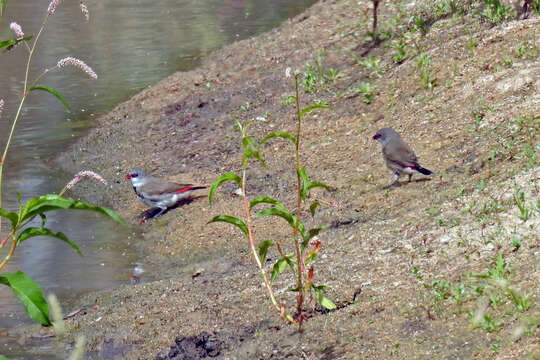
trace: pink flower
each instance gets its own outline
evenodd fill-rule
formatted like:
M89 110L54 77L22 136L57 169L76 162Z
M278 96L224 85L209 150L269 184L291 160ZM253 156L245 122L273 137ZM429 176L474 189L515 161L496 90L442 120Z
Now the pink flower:
M15 22L12 22L10 25L11 30L14 32L17 40L22 39L24 36L24 34L20 25Z
M97 180L107 186L107 182L103 177L93 171L85 170L77 173L71 181L66 185L65 189L68 190L72 188L74 186L79 182L85 177L91 177Z
M0 117L2 112L4 105L4 100L2 99L0 99Z
M62 0L52 0L49 5L48 10L49 15L50 15L54 14L56 7L60 4Z
M88 22L89 20L89 12L87 7L83 2L83 0L80 0L80 8L82 13L85 17Z
M66 57L66 58L59 60L57 64L57 67L61 68L67 65L71 65L79 68L85 72L91 77L95 79L98 77L96 73L86 64L82 61L78 59L71 57Z

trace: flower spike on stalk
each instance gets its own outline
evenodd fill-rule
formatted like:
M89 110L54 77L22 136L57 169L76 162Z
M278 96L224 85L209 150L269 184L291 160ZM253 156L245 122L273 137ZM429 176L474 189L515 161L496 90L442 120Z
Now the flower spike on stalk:
M80 8L83 15L85 16L87 22L88 20L89 22L89 12L87 7L84 3L83 0L80 0Z
M67 65L71 65L79 68L85 72L91 77L95 79L99 78L98 77L96 73L85 63L83 61L73 57L67 57L58 61L57 66L59 68L63 67Z
M15 22L13 22L10 24L10 28L14 33L15 35L17 40L19 40L23 38L24 37L24 33L22 30L21 26Z
M52 0L49 5L48 10L49 15L55 14L54 13L55 11L57 6L61 3L62 0Z
M66 185L66 190L69 190L79 182L81 181L83 177L91 177L106 185L108 184L106 180L101 176L93 171L85 170L86 171L81 171L75 175L73 179Z

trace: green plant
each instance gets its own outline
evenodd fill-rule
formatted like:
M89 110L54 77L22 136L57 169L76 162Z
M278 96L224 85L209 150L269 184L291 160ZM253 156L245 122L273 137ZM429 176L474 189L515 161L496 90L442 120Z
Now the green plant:
M339 70L332 68L331 68L327 70L327 74L325 75L326 79L330 82L334 82L337 78L338 79L341 74Z
M476 41L475 41L473 36L471 35L470 34L469 40L467 45L468 51L470 56L474 56L474 52L477 45Z
M323 103L317 103L301 108L299 89L300 76L299 72L295 72L294 77L297 130L295 135L283 132L274 132L266 136L256 144L255 140L247 134L248 126L242 124L236 120L242 135L243 158L241 176L233 173L227 173L220 176L213 184L210 190L209 199L211 204L216 190L224 181L235 181L241 190L245 220L226 215L218 215L208 222L226 222L239 228L248 239L253 256L257 264L273 306L280 314L290 322L297 322L300 326L305 319L304 310L304 301L308 294L314 294L316 301L326 309L335 309L336 305L328 298L323 293L330 288L324 285L314 285L314 266L311 264L316 257L322 246L322 242L315 238L326 226L320 226L307 230L301 218L301 211L306 203L310 189L319 188L329 189L326 185L320 182L309 180L305 168L301 166L300 157L301 131L302 120L306 114L317 109L328 108ZM256 159L266 166L261 153L261 148L269 139L280 138L290 141L294 147L297 181L296 206L295 211L290 211L278 200L264 195L258 196L249 201L246 192L247 170L250 159ZM286 221L292 230L292 252L286 252L284 246L281 241L265 240L256 244L253 232L252 214L253 208L261 204L267 204L272 206L256 213L256 217L276 216ZM283 303L277 303L271 284L285 269L290 269L296 277L295 286L290 290L296 292L296 310L294 316L289 315L285 310ZM280 257L274 265L269 280L264 266L267 253L271 247L276 247ZM317 200L308 205L310 213L313 217L317 208L320 204ZM291 69L286 69L286 74L289 78Z
M517 47L516 51L516 55L518 58L534 60L538 55L538 49L536 43L536 39L534 35L532 38L526 41L524 41Z
M431 288L436 301L441 302L451 297L452 293L451 292L451 284L445 279L441 279L439 280L434 280L431 285Z
M303 74L303 80L302 82L307 93L315 92L318 88L335 81L340 75L339 70L332 68L325 71L323 64L323 56L321 52L316 55L313 63L306 63L306 69Z
M369 72L370 76L381 77L382 77L383 73L383 68L382 70L383 65L384 65L380 59L380 58L373 56L369 56L365 58L361 58L353 54L354 57L358 65L363 67Z
M530 5L533 10L536 14L540 14L540 0L532 0L532 1Z
M424 35L428 33L429 29L433 23L433 19L425 18L422 16L412 15L409 21L411 25L412 30L416 32L420 32L423 36Z
M33 90L45 91L55 96L69 109L67 102L56 89L37 83L41 78L51 71L68 65L72 65L80 68L93 78L98 78L90 67L80 60L70 57L59 60L56 65L44 71L31 82L29 78L31 62L40 37L44 31L50 15L54 14L56 8L60 2L53 0L49 5L47 12L37 35L25 37L21 27L15 23L10 24L16 38L5 41L0 41L0 48L4 47L8 49L22 42L28 51L22 91L17 111L12 123L0 162L0 216L9 221L10 229L0 243L0 248L4 248L9 241L10 247L0 264L0 270L9 262L18 247L25 241L33 237L44 236L56 238L69 244L77 253L81 254L78 247L61 232L55 232L46 227L46 213L55 210L82 210L91 211L103 214L121 223L124 221L112 210L85 202L62 197L62 195L86 176L91 176L102 182L106 183L104 179L96 173L89 171L80 172L64 188L59 194L47 194L35 197L22 204L20 194L16 192L18 203L18 211L9 211L1 207L3 170L6 163L9 148L18 122L22 118L24 102ZM23 304L28 315L35 321L45 325L52 325L49 316L49 307L43 296L41 289L28 275L21 271L17 271L13 273L0 273L0 283L9 287ZM29 226L36 217L41 218L41 226ZM5 11L6 2L2 1L1 14ZM0 98L0 116L4 102ZM86 8L81 6L83 13Z
M363 96L363 99L364 103L369 104L371 103L375 96L374 92L376 88L376 86L366 82L362 82L357 88L356 91Z
M528 310L530 308L531 304L531 295L527 294L523 294L518 290L509 286L505 288L507 295L510 300L520 312L524 312Z
M406 50L406 45L403 39L399 39L392 44L392 48L396 51L392 58L394 62L399 64L403 62L407 57Z
M495 320L490 314L486 314L479 310L475 311L471 311L469 314L471 318L471 324L474 329L479 327L483 329L488 332L494 332L498 330L500 326L500 322Z
M522 243L521 239L515 236L512 239L511 245L514 247L515 251L516 251L521 247Z
M520 189L516 189L514 192L513 198L515 203L519 210L520 211L519 218L525 222L531 218L532 212L527 206L525 199L525 195L524 191Z
M501 4L501 0L484 0L484 8L480 15L481 18L486 20L494 24L497 24L504 21L511 19L513 16L513 10L512 6L506 5Z
M420 53L417 57L417 67L420 73L421 81L424 87L429 89L433 88L436 84L435 79L432 78L431 61L430 56L425 53Z
M508 54L504 54L503 57L503 64L507 67L511 67L513 63L512 59Z

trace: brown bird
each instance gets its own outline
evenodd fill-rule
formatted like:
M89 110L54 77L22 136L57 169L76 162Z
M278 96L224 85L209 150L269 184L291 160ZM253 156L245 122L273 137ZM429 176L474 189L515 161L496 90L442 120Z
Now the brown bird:
M157 214L151 217L156 217L162 215L167 209L178 203L178 201L188 196L192 191L206 188L206 186L195 186L191 184L180 184L164 180L147 174L145 170L141 169L132 169L125 177L131 181L137 198L147 205L157 207L161 209Z
M417 158L413 151L401 138L399 134L390 128L382 128L372 137L382 145L382 154L388 168L391 170L395 177L395 179L391 186L397 184L400 176L403 174L408 174L410 183L413 174L418 173L429 175L433 174L430 170L426 169L419 165Z

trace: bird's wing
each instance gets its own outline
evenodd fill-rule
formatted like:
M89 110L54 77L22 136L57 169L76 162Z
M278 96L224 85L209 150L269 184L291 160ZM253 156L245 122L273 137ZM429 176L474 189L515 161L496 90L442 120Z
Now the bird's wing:
M193 184L181 184L167 181L156 178L152 178L147 181L146 188L145 192L151 194L156 195L177 193L181 193L189 190L193 188Z
M388 160L392 162L396 163L404 167L412 166L413 167L417 166L417 158L412 150L406 143L399 139L399 141L395 141L389 144L383 148L383 152Z

